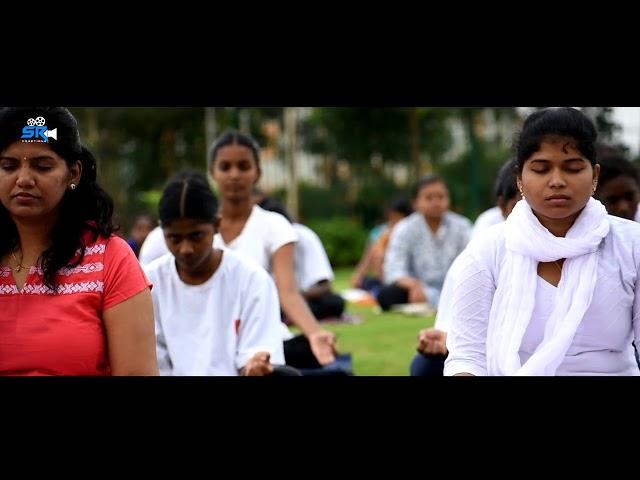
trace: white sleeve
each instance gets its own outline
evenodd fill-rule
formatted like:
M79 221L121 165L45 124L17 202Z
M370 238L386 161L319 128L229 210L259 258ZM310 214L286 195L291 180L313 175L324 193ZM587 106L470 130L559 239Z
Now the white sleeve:
M635 347L635 354L637 363L640 369L640 268L637 268L635 291L634 301L633 306L633 310L632 325L634 338L633 342Z
M142 266L147 265L156 259L170 252L169 251L165 241L163 232L161 227L159 226L150 232L145 241L141 247L139 255L139 261Z
M264 232L266 236L265 240L268 253L270 257L283 246L290 243L294 243L298 241L298 236L293 227L286 218L279 214L273 212L269 212L273 214L269 218L268 232Z
M502 223L504 221L504 217L502 216L502 212L499 207L494 207L484 212L477 218L475 223L472 228L471 234L471 238L475 238L478 234L484 231L488 228L496 224Z
M296 247L296 263L299 263L298 279L298 287L304 291L321 281L334 281L334 274L330 262L320 239L314 231L304 226L296 225L295 228L299 238Z
M486 360L486 339L489 316L495 290L494 284L490 272L477 261L469 251L465 250L457 260L454 279L451 289L451 299L449 305L449 320L447 340L449 355L445 363L444 376L450 376L461 373L468 373L478 376L487 375Z
M261 269L254 272L246 287L240 323L238 346L235 363L238 370L242 369L251 358L258 352L268 352L271 357L270 362L275 365L285 365L284 356L279 301L275 284L269 275Z

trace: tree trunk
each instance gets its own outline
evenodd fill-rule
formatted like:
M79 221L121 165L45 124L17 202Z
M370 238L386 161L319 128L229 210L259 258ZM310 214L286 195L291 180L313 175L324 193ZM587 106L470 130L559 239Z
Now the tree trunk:
M410 155L410 162L413 178L419 178L421 174L420 155L420 149L419 126L417 107L411 107L408 111L408 127L409 133Z
M297 219L299 215L298 180L298 172L296 159L297 139L297 107L286 107L284 114L284 127L285 131L288 173L287 196L287 208L290 214Z
M209 150L213 143L215 139L217 134L216 111L215 107L205 107L204 115L205 125L205 159L208 163L208 158Z
M475 218L479 213L479 166L480 160L478 140L476 129L477 110L469 108L465 113L465 120L470 149L469 161L470 163L469 168L470 180L469 184L471 188L470 203L470 209L472 213L472 217Z

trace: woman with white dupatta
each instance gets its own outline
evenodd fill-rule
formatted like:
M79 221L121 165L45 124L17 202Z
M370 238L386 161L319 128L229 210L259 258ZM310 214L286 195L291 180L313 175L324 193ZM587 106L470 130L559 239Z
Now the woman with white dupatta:
M592 197L597 185L599 170L595 153L597 131L591 120L573 107L535 111L525 122L517 144L517 180L522 197L505 223L490 228L473 240L461 255L451 306L451 322L447 340L448 355L444 375L539 376L562 375L640 375L631 342L640 340L640 224L608 215L603 205Z

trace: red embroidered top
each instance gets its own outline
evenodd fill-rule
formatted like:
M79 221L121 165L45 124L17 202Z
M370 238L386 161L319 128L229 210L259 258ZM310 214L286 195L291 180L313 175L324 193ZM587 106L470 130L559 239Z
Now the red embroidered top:
M105 331L102 319L104 312L151 286L129 245L121 238L113 236L108 239L100 237L93 243L87 245L84 259L77 267L60 269L57 276L58 285L56 294L43 284L42 270L38 267L31 267L23 288L19 291L10 268L0 267L0 375L73 375L80 376L109 375L110 371Z

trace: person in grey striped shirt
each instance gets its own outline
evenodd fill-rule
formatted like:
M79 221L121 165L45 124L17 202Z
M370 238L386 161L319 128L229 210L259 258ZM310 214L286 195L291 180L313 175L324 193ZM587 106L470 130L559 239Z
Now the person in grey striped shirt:
M422 303L427 302L436 308L445 276L454 260L462 251L468 243L472 227L470 220L449 210L450 204L449 192L445 182L441 177L432 175L421 179L414 188L414 208L416 212L398 223L392 232L384 263L384 277L385 285L379 293L377 298L382 310L389 310L393 305L411 303Z

